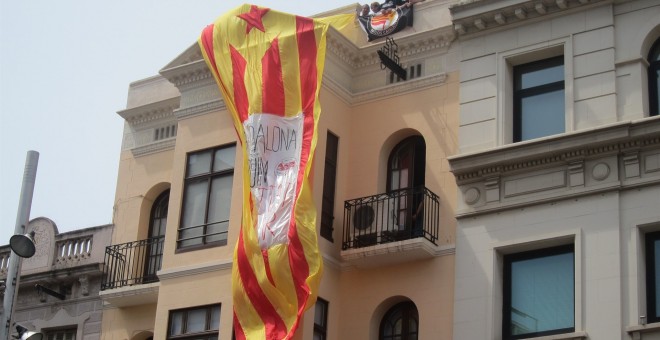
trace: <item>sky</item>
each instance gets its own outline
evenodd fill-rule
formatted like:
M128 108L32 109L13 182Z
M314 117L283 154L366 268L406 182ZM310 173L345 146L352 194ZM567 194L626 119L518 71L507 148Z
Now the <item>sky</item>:
M60 233L112 223L113 206L124 120L116 112L125 108L129 83L156 75L159 70L195 42L202 29L223 13L243 3L242 1L196 0L125 0L99 1L67 0L25 0L21 1L0 1L0 245L7 244L14 233L27 152L31 150L39 152L38 166L29 218L46 217L54 221ZM349 0L292 0L288 1L254 0L253 4L299 15L310 15L357 3Z

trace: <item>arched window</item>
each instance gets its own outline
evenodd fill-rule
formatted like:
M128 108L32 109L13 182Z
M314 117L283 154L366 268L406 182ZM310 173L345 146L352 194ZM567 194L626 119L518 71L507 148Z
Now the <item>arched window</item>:
M648 59L649 65L648 71L650 107L650 116L657 116L660 111L660 39L657 39L653 45L650 51Z
M379 338L381 340L417 340L419 335L419 321L418 312L415 305L410 301L405 301L397 304L387 311L381 322Z
M145 282L152 282L157 281L156 272L161 269L164 238L166 230L167 219L169 198L169 189L168 189L157 197L151 209L149 231L149 237L146 243L146 254L147 252L145 267Z
M388 176L387 191L393 197L395 204L394 208L395 214L396 225L400 226L404 226L408 233L412 232L412 226L415 224L414 217L417 213L423 201L422 188L425 183L425 161L426 149L424 140L422 136L413 136L405 139L395 146L390 154L388 162Z
M413 136L405 139L395 146L389 157L388 166L388 175L387 192L400 189L411 188L424 185L425 169L425 155L426 153L424 140L422 136Z

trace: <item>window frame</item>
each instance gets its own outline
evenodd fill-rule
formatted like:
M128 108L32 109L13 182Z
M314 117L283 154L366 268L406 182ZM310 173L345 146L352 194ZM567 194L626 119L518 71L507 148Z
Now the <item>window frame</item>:
M331 242L335 242L333 238L334 209L336 202L336 185L338 162L339 137L330 131L327 131L324 175L321 211L320 236Z
M507 340L520 339L524 339L557 334L574 333L578 322L577 316L578 310L577 305L578 297L576 293L577 268L576 261L576 248L574 243L570 243L543 248L505 254L503 255L502 264L503 268L502 273L502 339ZM512 262L524 260L537 259L556 255L567 254L570 253L573 255L573 290L573 326L559 329L529 333L515 335L511 334L511 301L512 297L511 290L511 274L512 276L511 267Z
M166 340L186 340L191 339L209 340L214 338L219 339L221 308L221 304L211 304L209 305L205 305L172 310L169 310L168 315ZM191 333L186 333L188 322L188 313L192 311L197 311L200 310L206 310L204 331ZM172 335L172 315L179 312L184 313L182 317L181 326L181 334L176 335ZM218 329L210 329L213 321L211 318L213 316L213 312L216 307L218 310Z
M77 327L67 327L65 328L60 328L44 330L44 340L75 340L77 337ZM74 337L70 338L62 337L58 338L57 336L65 336L67 335L71 335Z
M653 246L654 241L660 240L660 231L652 231L644 234L645 254L645 265L646 287L646 310L647 322L650 323L660 322L660 316L654 316L657 314L659 306L654 303L656 299L656 290L650 288L660 285L660 282L656 282L655 277L655 250Z
M313 338L316 339L317 334L321 340L327 340L328 322L328 318L329 302L319 297L317 297L316 305L320 304L323 311L323 315L322 324L318 324L316 321L316 315L314 318L314 323Z
M419 312L415 304L411 301L407 300L398 303L389 308L382 317L379 326L379 335L378 339L381 340L385 338L384 332L387 320L389 322L392 315L400 311L401 313L401 319L403 319L400 339L407 340L411 335L408 327L410 322L404 322L410 320L410 318L414 318L416 322L417 328L415 339L419 339L420 322L419 319ZM392 336L396 338L396 335Z
M660 38L658 38L653 44L649 51L647 59L648 63L648 82L649 104L649 116L658 116L660 113L660 98L658 98L658 88L660 85L660 57L659 60L650 60L656 55L660 56Z
M564 56L560 55L513 66L513 143L549 136L554 134L546 135L522 140L523 127L522 126L522 114L523 108L522 103L525 98L546 94L562 90L562 95L564 100L563 111L563 131L558 133L566 133L566 73ZM523 75L529 73L562 65L563 76L562 80L549 83L545 83L524 89L520 88Z
M212 191L212 181L217 178L226 177L231 177L231 190L233 194L233 185L236 157L235 155L233 167L217 171L213 171L215 159L215 153L220 150L234 148L235 153L237 148L236 143L231 143L223 145L205 149L193 151L186 154L186 165L184 170L183 191L180 210L179 223L177 230L176 247L176 253L227 245L227 241L228 237L215 241L207 241L207 237L212 236L207 234L207 229L211 223L208 222L209 214L209 204ZM185 209L188 199L186 194L188 186L194 183L198 183L206 181L206 191L204 211L204 222L198 226L193 226L183 229L182 226L184 222L185 214ZM198 154L202 154L210 151L211 157L211 161L209 165L209 171L204 173L189 176L189 160L191 156ZM193 238L188 238L182 239L181 235L184 230L195 228L201 226L203 229L202 234L194 238L201 238L201 243L197 244L182 246L182 242ZM227 203L231 205L231 200ZM225 222L229 223L229 219ZM227 235L229 227L227 227Z

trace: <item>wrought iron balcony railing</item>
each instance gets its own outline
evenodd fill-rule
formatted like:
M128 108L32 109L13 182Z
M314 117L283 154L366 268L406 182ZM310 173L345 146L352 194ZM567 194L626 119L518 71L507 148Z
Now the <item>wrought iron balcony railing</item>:
M439 200L437 195L423 186L402 189L376 195L345 201L344 210L344 229L342 249L358 248L398 241L420 238L424 238L436 244L439 233Z
M111 289L135 285L157 282L158 278L156 272L161 269L164 237L163 236L121 244L113 245L106 247L104 272L101 290Z

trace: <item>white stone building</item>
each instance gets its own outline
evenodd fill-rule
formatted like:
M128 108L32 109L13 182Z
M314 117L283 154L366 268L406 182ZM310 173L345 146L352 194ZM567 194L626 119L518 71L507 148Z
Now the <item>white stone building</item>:
M659 276L658 256L660 221L660 118L658 114L658 71L660 48L660 2L656 0L623 1L585 0L486 0L461 3L450 8L460 48L460 105L459 154L449 159L459 187L457 215L453 339L660 339Z
M19 288L12 321L32 331L44 333L44 339L53 340L95 340L101 338L101 324L103 303L99 296L102 277L105 249L110 243L114 225L106 225L81 229L60 234L54 221L40 216L30 221L25 231L35 233L34 237L36 252L32 257L23 259L19 283ZM6 280L10 253L10 246L0 246L0 280ZM15 326L9 330L15 334Z

